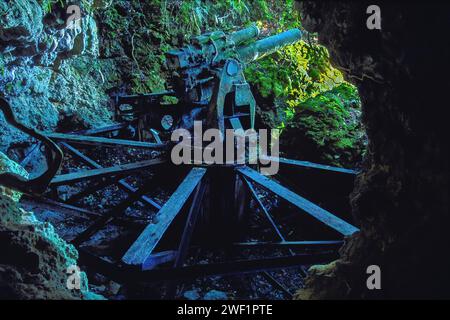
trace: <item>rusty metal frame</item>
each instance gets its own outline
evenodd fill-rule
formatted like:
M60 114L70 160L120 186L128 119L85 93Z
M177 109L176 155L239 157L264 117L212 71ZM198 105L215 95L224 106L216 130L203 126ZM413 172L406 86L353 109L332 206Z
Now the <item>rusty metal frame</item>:
M62 163L63 158L63 154L60 148L54 142L39 131L29 128L21 123L17 120L8 101L1 97L0 98L0 109L3 113L6 121L14 127L36 139L41 143L46 146L46 157L48 165L48 169L39 176L33 179L27 179L19 175L12 173L6 173L0 174L0 184L19 191L30 194L39 194L44 192L48 187L51 181L58 171Z

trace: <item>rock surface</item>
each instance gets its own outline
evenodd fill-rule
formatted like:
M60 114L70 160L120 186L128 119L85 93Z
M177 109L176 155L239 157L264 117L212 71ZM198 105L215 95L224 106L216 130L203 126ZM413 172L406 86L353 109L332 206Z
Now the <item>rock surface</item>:
M204 297L203 299L206 300L227 300L228 298L227 294L225 292L216 290L212 290L208 292L207 292Z
M101 299L102 297L89 292L87 278L84 272L79 273L80 290L69 290L67 284L69 280L68 268L77 265L78 253L74 247L59 237L51 224L38 221L33 214L22 209L19 205L20 194L0 186L0 249L2 253L0 257L0 299ZM4 154L0 152L0 173L9 172L27 176L25 170L15 163L7 158Z
M64 119L71 118L77 127L89 127L110 123L111 114L108 108L108 97L105 92L104 77L99 68L102 62L98 58L99 53L97 25L91 14L83 14L79 28L66 28L66 14L63 9L55 6L50 9L43 7L35 0L20 0L14 1L0 0L0 90L9 101L18 119L28 126L43 130L55 130ZM9 146L30 140L27 136L10 127L0 113L0 151L7 151ZM90 1L75 1L85 12ZM63 130L69 130L74 128L67 127Z
M353 214L362 231L350 238L341 250L340 259L330 265L313 268L305 289L300 290L297 297L303 299L386 298L450 298L450 260L446 255L449 220L448 207L448 149L447 118L442 116L446 106L442 103L448 88L448 80L439 78L448 74L450 44L441 37L440 30L448 30L450 26L450 12L448 4L418 3L406 4L402 2L385 3L381 6L382 30L368 30L364 24L367 18L366 9L371 3L363 1L359 2L302 1L305 27L310 31L317 31L321 42L329 48L335 66L346 70L346 76L358 86L362 102L362 115L369 141L368 150L363 172L358 176L352 199ZM368 276L366 270L369 265L378 265L381 270L381 290L368 290L366 283Z
M187 299L188 300L198 300L200 299L200 295L198 291L196 290L190 290L183 293L183 297Z

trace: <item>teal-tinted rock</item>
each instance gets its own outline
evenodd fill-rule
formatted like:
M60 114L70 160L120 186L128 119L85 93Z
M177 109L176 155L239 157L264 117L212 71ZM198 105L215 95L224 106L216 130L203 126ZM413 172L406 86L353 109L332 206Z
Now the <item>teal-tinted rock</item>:
M190 290L183 293L183 297L187 299L188 300L196 300L200 299L200 296L198 291L196 290Z
M78 253L74 246L68 243L60 237L50 223L37 220L33 213L23 210L18 204L21 194L4 187L0 187L0 207L2 208L0 216L0 231L6 238L2 238L0 245L0 252L8 252L8 258L0 263L0 287L8 293L8 299L102 299L103 297L89 292L87 275L80 271L80 288L76 290L68 287L67 283L69 275L68 271L69 267L77 266ZM0 152L0 173L11 172L27 177L27 173L24 169Z
M42 9L36 0L18 0L10 1L0 0L0 39L7 41L15 41L31 43L36 40L43 29L43 22L42 24L43 14Z
M63 27L64 21L55 16L45 18L44 22L43 12L49 13L48 1L41 1L42 7L34 0L24 0L12 1L0 0L0 20L0 37L7 45L0 44L0 89L9 101L18 120L26 126L44 131L54 131L60 122L68 118L73 119L73 128L63 128L67 130L111 124L112 113L108 108L109 99L105 91L111 83L110 80L117 77L108 75L115 72L110 63L98 61L99 44L97 25L92 15L86 14L82 19L80 28L68 29ZM15 129L5 122L3 115L0 112L0 150L5 151L12 145L30 141L30 137ZM81 5L85 13L93 5L92 1L82 1ZM102 71L103 65L108 68Z
M224 292L216 290L212 290L208 292L207 292L204 297L203 299L206 300L227 300L228 298L227 294Z

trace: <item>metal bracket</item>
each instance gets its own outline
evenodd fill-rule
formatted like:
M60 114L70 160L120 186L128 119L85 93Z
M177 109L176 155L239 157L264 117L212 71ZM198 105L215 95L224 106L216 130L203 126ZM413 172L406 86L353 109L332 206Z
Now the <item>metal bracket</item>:
M63 158L63 152L53 141L38 131L27 127L18 121L17 120L9 103L4 98L0 97L0 109L3 113L6 121L11 125L21 131L31 136L41 142L47 147L46 150L47 170L39 176L33 179L27 179L19 175L12 173L6 173L0 174L0 184L12 189L28 194L42 194L48 187L50 183L60 168Z

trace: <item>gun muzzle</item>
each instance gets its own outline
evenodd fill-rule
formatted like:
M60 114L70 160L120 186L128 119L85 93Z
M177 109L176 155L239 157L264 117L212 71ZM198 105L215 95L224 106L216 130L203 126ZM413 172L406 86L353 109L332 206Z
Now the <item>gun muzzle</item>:
M255 42L247 46L238 48L237 52L242 62L247 63L254 61L264 56L272 53L276 51L285 46L298 42L302 37L302 32L298 29L292 29L276 35L274 35L269 37Z

